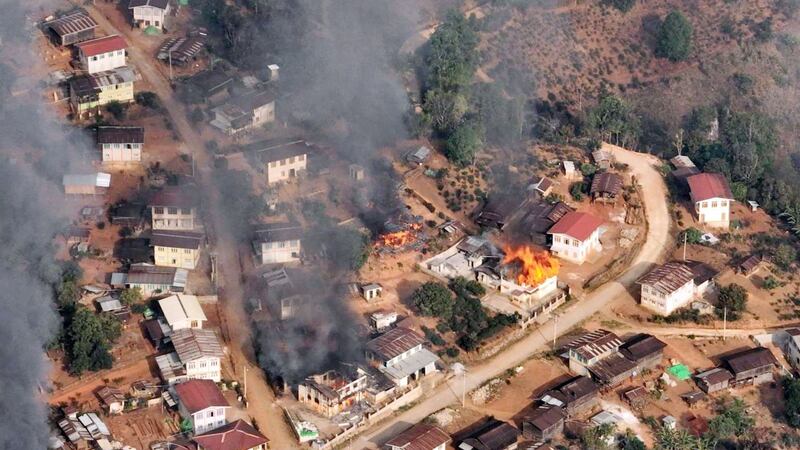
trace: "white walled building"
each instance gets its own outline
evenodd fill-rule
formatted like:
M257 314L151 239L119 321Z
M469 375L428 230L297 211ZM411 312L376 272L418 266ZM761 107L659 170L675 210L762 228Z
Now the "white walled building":
M141 28L154 27L158 29L163 29L166 20L170 11L170 7L169 0L130 0L128 8L131 12L134 25Z
M399 387L404 387L413 382L436 371L436 362L439 358L427 349L423 347L424 339L412 330L402 327L396 327L368 342L366 346L367 358L377 364L382 372Z
M578 264L584 263L588 257L597 252L603 251L599 238L602 222L599 218L587 213L571 211L564 215L547 233L552 236L551 252L559 258Z
M214 117L210 124L228 135L236 135L275 121L275 96L269 91L261 91L240 95L233 98L223 105L213 109Z
M694 205L694 209L698 222L709 227L728 229L730 224L730 214L731 204L734 200L728 182L722 174L714 173L701 173L686 178L690 188L691 199Z
M302 141L270 148L260 151L261 160L264 166L268 184L272 184L291 180L296 178L307 170L308 155L311 149L310 145Z
M225 425L227 421L226 415L230 405L219 388L214 382L207 380L190 380L172 387L178 400L179 410L181 417L191 420L194 434L202 434Z
M692 261L672 261L656 267L637 281L641 288L641 303L643 307L662 315L666 316L678 309L687 306L694 300L702 297L713 284L713 279L716 273L713 269L704 264Z
M260 225L255 231L255 238L253 245L259 264L289 263L299 261L302 249L301 244L303 232L302 228L298 224L284 223L275 223Z
M195 269L199 260L203 238L202 234L189 231L161 230L157 230L152 233L150 243L153 248L154 258L155 264L159 266L183 268L189 270Z
M113 163L140 162L142 158L142 152L144 144L144 128L140 127L110 126L102 126L97 128L97 141L101 154L101 159L103 163Z
M166 188L154 195L150 203L153 230L177 230L190 231L195 228L195 218L197 213L195 203L192 196L183 191L176 188Z
M118 35L112 35L82 42L76 45L81 66L90 74L113 70L121 67L126 66L126 51L127 45L122 37Z
M199 302L195 295L176 294L163 299L159 300L159 305L168 324L172 330L187 329L202 329L204 323L207 319Z
M163 380L170 385L194 379L203 379L217 382L221 381L221 359L224 355L217 336L213 331L204 329L181 329L173 332L170 337L175 349L173 353L156 357L156 362Z

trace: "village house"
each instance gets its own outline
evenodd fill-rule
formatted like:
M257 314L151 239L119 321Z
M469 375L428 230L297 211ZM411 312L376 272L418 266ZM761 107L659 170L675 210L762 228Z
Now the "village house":
M178 87L183 96L194 99L194 101L201 102L212 105L218 105L224 102L230 95L231 87L234 82L233 76L226 72L221 65L217 65L212 69L199 72L183 80L183 83Z
M378 365L379 369L383 373L398 386L402 388L417 380L436 371L437 356L427 349L423 348L424 338L413 331L403 327L396 327L369 341L366 345L367 359Z
M693 261L672 261L655 267L636 282L641 286L641 303L643 307L665 316L687 305L694 300L701 299L714 284L713 279L717 272L705 264Z
M687 178L690 190L691 200L694 205L694 209L699 224L715 228L728 229L730 224L730 214L731 204L734 200L728 183L724 175L717 173L700 173Z
M549 195L552 191L554 184L549 178L545 177L536 177L528 187L528 191L533 191L541 197L545 197Z
M739 264L738 268L738 272L745 277L749 277L757 272L762 266L764 262L764 258L760 255L754 254L749 256L743 261Z
M521 206L526 199L520 199L519 196L501 195L491 195L475 217L474 222L482 227L503 230L507 224L511 222L516 213L522 209Z
M694 377L699 388L704 392L708 394L728 389L733 376L726 368L714 368L698 374Z
M169 0L130 0L128 7L132 15L133 24L140 28L145 28L153 27L160 30L164 29L167 18L170 11L170 4Z
M156 357L156 362L163 380L170 385L194 379L201 379L219 382L221 378L221 359L224 355L217 336L213 331L204 329L182 329L172 332L171 339L175 352Z
M273 223L260 225L254 230L255 238L253 245L258 263L263 264L288 263L300 261L301 253L302 249L301 245L303 234L303 229L299 224L293 223Z
M389 312L376 312L370 315L370 319L372 327L377 331L380 332L386 331L398 321L398 313L393 311Z
M128 273L116 272L112 274L110 284L114 287L120 289L139 289L145 298L149 297L156 294L169 293L179 293L184 292L187 286L188 274L188 270L171 267L156 266L144 263L130 265Z
M627 339L619 349L620 354L632 362L636 365L636 370L639 374L644 370L652 370L661 364L663 357L663 351L667 344L655 337L649 334L639 333Z
M700 173L699 169L698 169L690 158L684 155L678 155L669 160L675 168L671 173L672 177L684 183L690 176Z
M71 247L80 244L85 244L89 242L90 236L90 229L85 227L70 226L64 234L65 240L67 245Z
M784 341L783 349L786 359L795 370L800 370L800 328L790 328L785 330L786 338Z
M594 331L586 333L567 344L564 349L569 362L569 367L571 371L577 374L586 376L590 375L589 368L604 359L617 353L623 342L615 333L603 329L599 329Z
M298 400L316 412L326 417L332 417L351 408L355 404L363 400L368 382L368 372L357 365L342 364L338 370L330 370L324 373L310 376L298 385Z
M306 172L308 165L308 157L313 148L311 145L303 141L297 141L275 145L269 141L265 141L246 145L245 150L254 152L259 155L261 161L264 166L267 184L273 184L294 179Z
M195 269L199 260L201 247L203 239L203 234L188 231L158 230L153 232L151 236L150 242L153 247L155 264L159 266L182 268L189 270Z
M615 386L636 375L637 365L618 352L609 355L590 366L588 370L594 380L605 387Z
M723 358L724 365L730 372L733 376L732 383L736 386L749 384L758 385L765 383L774 381L773 370L778 364L777 360L768 348L762 347L753 348L741 351Z
M100 172L92 174L69 174L63 175L62 182L65 194L72 195L102 195L106 193L111 184L111 174Z
M425 163L429 159L431 154L431 150L426 146L422 146L406 155L406 161L413 166L419 166Z
M202 379L196 379L177 384L171 388L174 392L178 400L179 412L182 418L190 420L192 424L192 430L195 434L199 435L223 426L227 423L226 415L230 405L215 382Z
M537 398L540 402L556 407L563 408L566 417L571 417L593 408L598 404L600 386L587 376L577 376L567 380L552 388L547 390Z
M95 300L97 303L101 314L112 315L122 322L126 322L130 317L130 307L123 305L120 299L109 296L104 296Z
M116 388L111 386L104 386L96 392L99 399L100 399L107 414L112 415L120 414L124 411L125 401L125 396L123 392Z
M171 330L188 329L202 329L204 323L207 319L199 302L196 296L192 295L176 294L157 301L159 306Z
M196 203L193 197L187 193L188 186L181 190L177 188L165 188L154 195L150 203L153 230L163 230L192 231L195 227L195 219L197 216Z
M94 19L90 17L86 11L80 10L76 10L43 23L43 29L47 30L52 41L58 45L63 46L73 45L94 38L96 29L98 25Z
M81 42L75 45L78 52L78 58L82 67L90 74L94 74L115 69L126 66L126 53L127 45L124 39L118 35L112 35Z
M349 174L350 178L354 180L359 181L363 180L365 176L365 171L364 167L357 164L351 164L349 167Z
M598 218L590 214L581 212L567 212L547 233L552 237L551 252L558 257L577 264L582 264L592 255L602 251L602 246L599 238L602 221Z
M269 441L270 440L248 423L240 419L235 421L214 429L203 434L197 435L192 438L192 442L197 446L197 450L267 450Z
M563 409L559 406L554 406L546 404L539 404L532 408L530 413L525 414L521 421L522 433L525 439L529 439L539 442L546 442L551 440L563 432L565 420L565 414Z
M69 83L70 101L70 109L78 119L82 119L99 110L99 108L113 102L124 103L132 103L134 99L134 84L135 76L131 68L121 67L113 70L77 76L71 79Z
M480 426L462 439L456 448L459 450L516 450L518 446L517 443L520 433L518 429L511 424L491 418L484 424Z
M624 182L622 177L618 174L610 172L601 172L594 175L590 188L590 195L593 201L597 201L609 203L615 203L619 194L621 193Z
M390 439L385 445L385 450L445 450L446 446L451 442L450 436L438 427L429 424L419 423Z
M197 59L198 55L205 49L206 41L203 35L196 34L180 37L173 37L166 39L157 52L157 58L170 64L178 66L185 65Z
M102 163L131 162L140 162L142 158L142 153L144 142L144 128L140 127L112 126L99 126L96 131L97 143L101 152Z
M275 121L275 95L270 91L263 91L259 92L251 92L234 97L224 104L213 109L214 118L209 124L230 136L239 135L263 125Z
M559 201L551 204L545 201L539 201L528 205L525 209L524 214L520 220L520 230L528 235L533 243L542 246L547 245L548 239L548 231L566 214L575 210L563 202Z
M592 152L592 156L594 163L599 169L604 170L608 170L612 167L615 162L615 159L612 153L607 150L599 149Z
M576 180L582 177L581 172L576 169L575 162L567 160L562 162L562 169L567 180Z
M378 283L369 283L358 286L363 298L369 302L378 298L382 295L383 287Z

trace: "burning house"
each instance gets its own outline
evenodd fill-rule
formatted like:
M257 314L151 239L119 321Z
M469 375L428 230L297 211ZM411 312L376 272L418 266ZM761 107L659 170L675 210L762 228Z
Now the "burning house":
M395 387L383 374L364 366L342 362L337 369L329 370L323 373L310 376L298 385L298 400L323 416L330 418L349 410L358 404L364 406L375 407L385 402L394 393Z
M389 253L391 254L414 250L418 251L423 249L428 239L427 235L423 230L423 221L422 217L403 212L399 212L383 223L382 232L378 237L375 243L375 248L379 254Z
M558 294L558 286L557 277L559 269L559 262L547 252L537 252L528 247L509 248L505 250L502 259L491 258L476 269L476 277L478 281L490 288L498 291L527 306L546 300Z

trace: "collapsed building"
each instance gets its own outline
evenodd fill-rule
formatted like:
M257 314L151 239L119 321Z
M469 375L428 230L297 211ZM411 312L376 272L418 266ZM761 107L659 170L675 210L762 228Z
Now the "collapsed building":
M340 363L337 369L329 370L323 373L310 376L298 385L298 400L319 414L329 418L345 412L357 404L365 403L372 406L377 406L383 403L394 394L395 386L383 374L368 367L356 364Z

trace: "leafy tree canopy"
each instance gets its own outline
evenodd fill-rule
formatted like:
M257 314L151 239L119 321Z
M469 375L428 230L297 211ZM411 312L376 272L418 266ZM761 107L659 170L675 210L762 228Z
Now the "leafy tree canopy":
M453 133L447 140L445 148L445 154L450 161L460 166L465 166L472 163L477 152L483 144L481 130L475 125L471 123L463 123L457 127Z
M677 10L673 10L666 17L662 23L657 37L656 54L657 56L670 59L672 61L681 61L687 59L692 49L692 44L693 30L692 26L685 16Z
M422 315L448 319L452 316L453 302L452 294L449 289L441 283L433 282L426 282L413 293L412 300L416 307L420 309Z
M430 38L430 43L426 59L428 70L428 85L432 88L441 88L447 90L457 90L470 84L478 64L479 56L477 50L479 39L476 22L472 18L467 19L459 11L453 10L448 13L445 19L439 26Z

